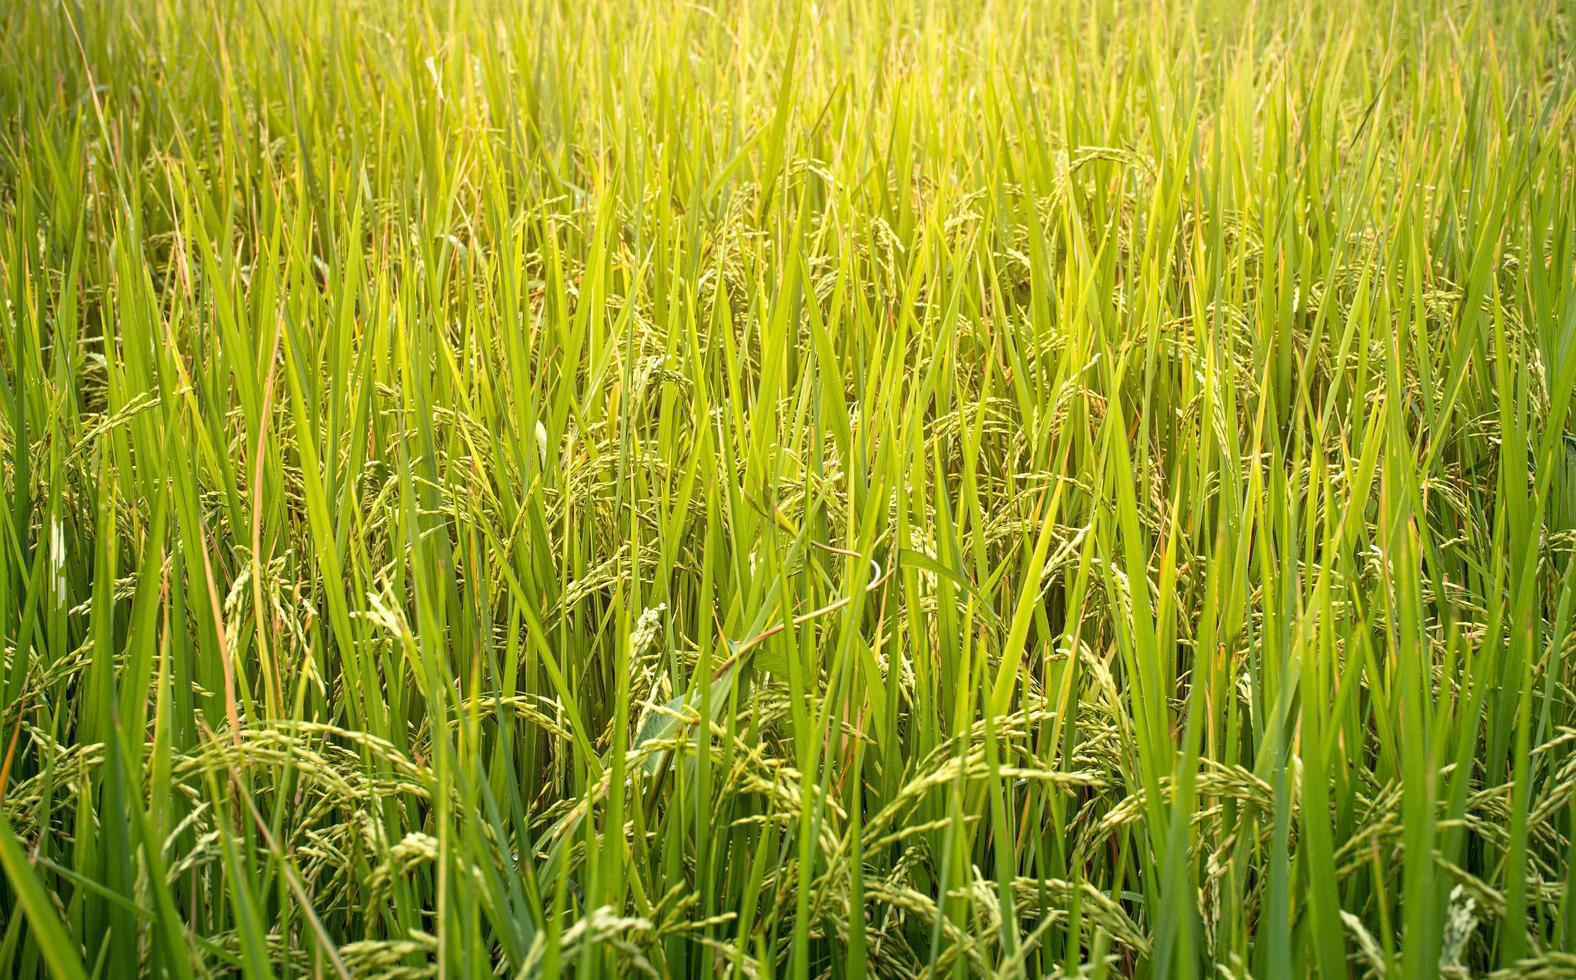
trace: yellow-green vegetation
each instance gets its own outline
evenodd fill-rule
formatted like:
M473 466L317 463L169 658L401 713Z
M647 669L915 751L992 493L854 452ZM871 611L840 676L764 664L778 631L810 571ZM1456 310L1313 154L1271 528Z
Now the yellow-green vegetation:
M1576 976L1576 424L1576 7L1553 0L1057 0L15 0L0 5L0 974L21 977L917 976L1423 977Z

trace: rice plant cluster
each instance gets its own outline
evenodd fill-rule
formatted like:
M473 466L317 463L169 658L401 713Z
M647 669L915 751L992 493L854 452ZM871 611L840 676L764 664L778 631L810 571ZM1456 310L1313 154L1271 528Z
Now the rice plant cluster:
M1351 977L1572 977L1576 968L1576 8L1561 0L726 0L13 0L0 8L0 974L19 977Z

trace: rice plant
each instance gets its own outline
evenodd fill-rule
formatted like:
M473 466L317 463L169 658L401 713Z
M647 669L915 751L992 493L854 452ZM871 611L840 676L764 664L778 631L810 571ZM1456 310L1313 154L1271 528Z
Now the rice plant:
M1239 977L1576 977L1576 8L1563 0L860 0L9 0L0 13L0 973L20 977Z

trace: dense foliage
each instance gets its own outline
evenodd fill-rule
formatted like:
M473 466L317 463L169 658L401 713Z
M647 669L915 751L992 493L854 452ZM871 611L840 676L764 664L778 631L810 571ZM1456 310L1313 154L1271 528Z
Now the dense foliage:
M16 976L284 976L825 975L1576 976L1576 624L1576 89L1576 9L1559 1L743 0L15 0L0 4L0 871L0 972Z

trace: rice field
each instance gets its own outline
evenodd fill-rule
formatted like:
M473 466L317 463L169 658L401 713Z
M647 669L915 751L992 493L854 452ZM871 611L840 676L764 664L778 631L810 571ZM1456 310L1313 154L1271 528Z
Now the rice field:
M18 977L1180 977L1576 977L1576 7L1562 0L859 0L15 0L0 6L0 974Z

